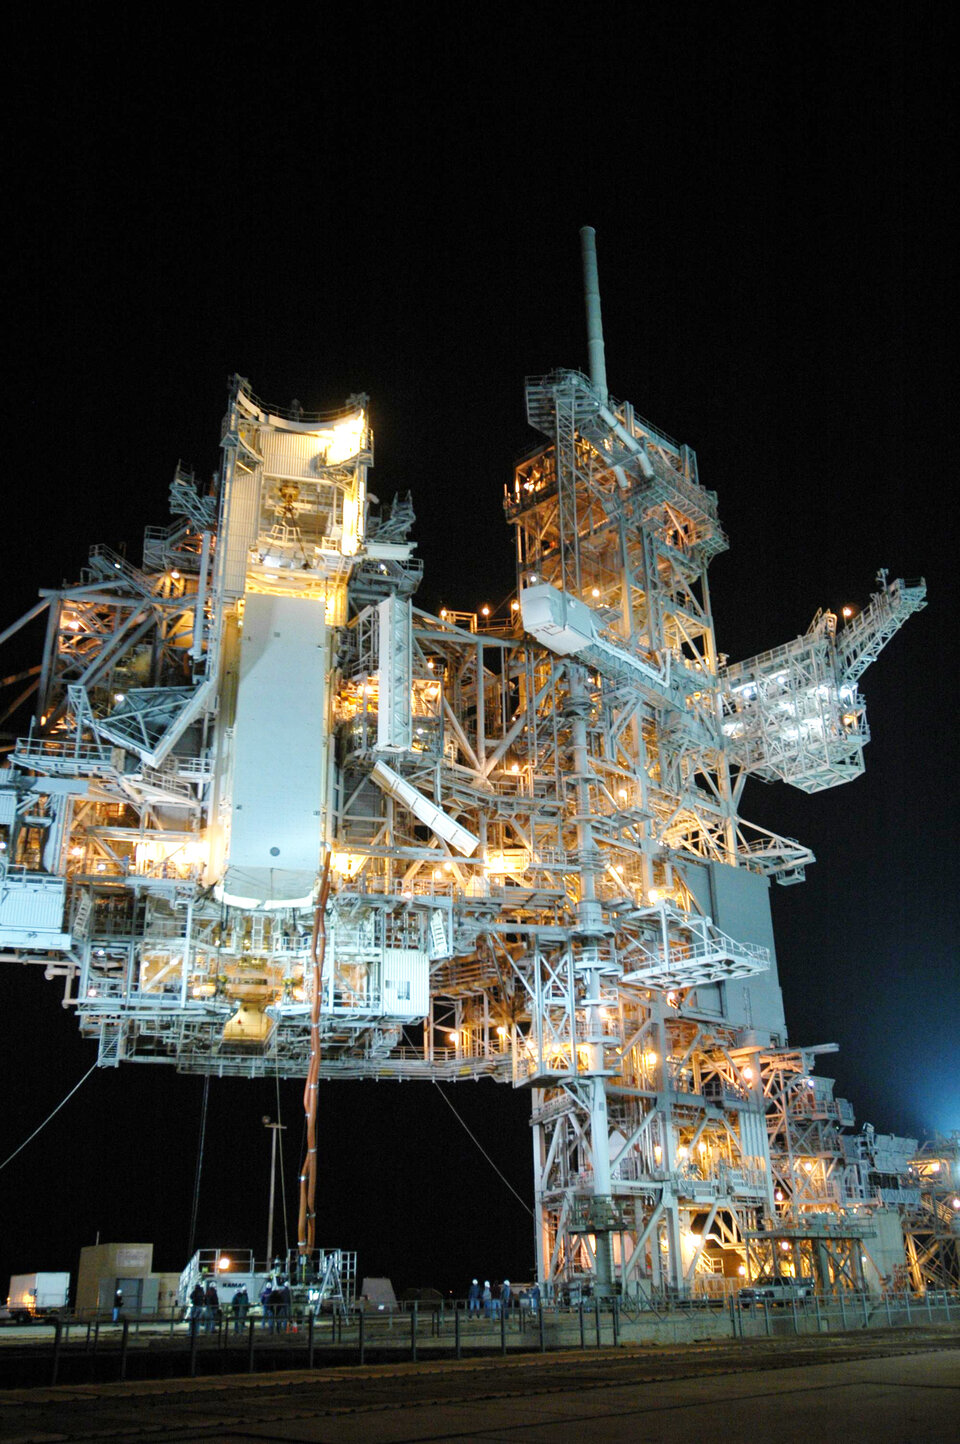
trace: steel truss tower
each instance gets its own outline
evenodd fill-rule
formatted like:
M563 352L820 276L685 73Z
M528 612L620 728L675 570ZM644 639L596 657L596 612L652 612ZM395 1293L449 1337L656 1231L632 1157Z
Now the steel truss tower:
M98 546L77 586L40 594L47 625L34 722L0 774L0 822L4 830L0 945L65 979L66 999L107 1067L129 1058L224 1076L369 1077L497 1080L531 1093L539 1277L548 1290L586 1279L602 1293L722 1293L758 1269L814 1272L825 1289L860 1282L877 1214L892 1207L901 1223L900 1255L876 1244L878 1280L899 1264L930 1280L957 1243L951 1200L927 1234L870 1188L870 1140L847 1150L852 1113L813 1072L816 1051L788 1047L767 901L770 881L800 882L811 852L748 822L738 812L746 776L778 777L809 792L857 774L868 733L857 679L924 596L924 584L882 580L874 601L846 626L820 613L804 638L730 667L717 654L706 569L727 542L693 454L607 394L591 233L587 236L591 377L567 370L526 382L527 416L543 442L517 469L504 504L516 541L518 593L503 616L418 610L410 498L378 517L365 492L374 449L364 396L326 417L268 408L236 377L223 427L221 476L211 494L179 471L171 487L172 527L148 531L140 568ZM322 967L316 953L318 878L330 859Z

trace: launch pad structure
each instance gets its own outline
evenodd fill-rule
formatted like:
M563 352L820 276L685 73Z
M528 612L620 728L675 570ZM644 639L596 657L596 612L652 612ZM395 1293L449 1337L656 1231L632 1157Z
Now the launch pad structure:
M695 455L607 392L593 231L583 231L590 374L564 370L526 381L527 417L540 442L517 467L503 501L516 546L517 594L496 614L420 610L411 497L378 512L366 490L374 443L365 395L326 415L268 407L235 377L222 427L222 468L210 489L179 468L170 487L171 525L146 530L142 565L96 545L77 585L49 590L0 639L45 616L43 659L3 720L34 695L36 712L0 772L0 948L57 979L105 1068L127 1061L172 1063L185 1074L306 1077L308 1117L329 1078L492 1079L531 1095L538 1279L548 1293L579 1280L603 1295L688 1297L728 1292L755 1275L807 1274L821 1289L960 1286L960 1137L927 1145L853 1128L853 1109L815 1069L831 1048L789 1044L776 969L768 887L802 882L811 851L740 816L743 786L750 775L816 792L859 776L869 735L859 678L925 596L925 583L880 578L871 602L850 619L819 611L804 636L732 665L717 653L707 571L727 543Z

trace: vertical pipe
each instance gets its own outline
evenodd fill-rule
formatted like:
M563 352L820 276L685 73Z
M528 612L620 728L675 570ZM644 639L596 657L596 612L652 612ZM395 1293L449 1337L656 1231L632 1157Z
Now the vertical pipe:
M194 616L194 622L190 655L196 663L202 659L203 650L202 646L208 575L211 535L206 529L202 535L202 547Z
M606 376L597 260L594 227L585 226L580 229L581 247L582 252L590 379L605 405L608 398Z

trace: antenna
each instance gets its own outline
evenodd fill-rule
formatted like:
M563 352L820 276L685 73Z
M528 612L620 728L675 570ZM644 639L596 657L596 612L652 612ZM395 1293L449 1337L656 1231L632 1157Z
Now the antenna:
M601 308L594 227L585 226L580 229L583 265L590 379L605 405L608 398L606 378Z

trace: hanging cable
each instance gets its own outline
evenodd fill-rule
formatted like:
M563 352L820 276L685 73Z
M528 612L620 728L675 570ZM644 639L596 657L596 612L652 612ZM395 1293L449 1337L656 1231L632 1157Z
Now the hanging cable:
M97 1067L99 1059L91 1065L87 1072L45 1119L23 1143L0 1164L0 1170L6 1167L42 1130L65 1105Z
M440 1088L437 1079L432 1079L434 1085L438 1087L440 1095L471 1139L505 1185L531 1217L535 1218L534 1210L530 1207L505 1176L459 1114L452 1102Z
M194 1258L201 1177L204 1151L209 1092L210 1074L205 1074L204 1079L200 1131L191 1218L189 1241L187 1253L188 1260Z
M288 1217L282 1137L280 1137L280 1174L284 1232L284 1258L289 1260L289 1236ZM275 1054L275 1076L277 1124L282 1125L278 1059ZM281 1135L283 1130L281 1126Z

